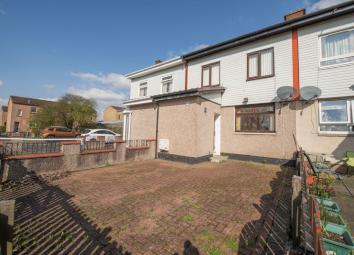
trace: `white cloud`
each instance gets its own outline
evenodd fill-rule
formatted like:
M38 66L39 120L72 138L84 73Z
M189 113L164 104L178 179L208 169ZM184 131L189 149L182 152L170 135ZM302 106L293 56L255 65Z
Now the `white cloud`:
M103 74L102 73L98 74L91 73L77 72L71 72L71 75L84 81L109 85L120 88L127 88L131 85L130 84L129 80L123 75L115 73Z
M92 99L96 101L97 105L98 120L102 120L103 109L110 105L122 105L122 101L126 99L127 99L127 95L123 93L119 92L116 92L112 90L108 89L94 88L96 87L87 88L83 87L83 88L70 87L68 90L68 93L79 95L83 97L88 99Z
M1 79L0 82L0 87L4 85L4 83Z
M349 1L350 0L320 0L314 3L312 3L308 0L305 0L305 5L308 11L308 12L312 12L320 10L328 7L342 3Z
M47 97L49 98L38 98L40 99L50 101L58 101L58 98L53 98Z
M169 51L168 54L168 58L172 58L185 54L202 49L207 47L210 45L204 44L197 44L192 46L187 49L185 49L177 51Z
M3 105L7 105L8 103L8 99L2 98L0 98L0 106Z

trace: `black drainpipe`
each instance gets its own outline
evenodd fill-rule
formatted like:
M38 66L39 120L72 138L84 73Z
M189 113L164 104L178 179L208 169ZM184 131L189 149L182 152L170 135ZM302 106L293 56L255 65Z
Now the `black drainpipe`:
M160 103L156 102L157 107L156 124L156 134L155 141L156 139L155 146L155 159L159 158L158 157L158 137L159 121L159 104Z

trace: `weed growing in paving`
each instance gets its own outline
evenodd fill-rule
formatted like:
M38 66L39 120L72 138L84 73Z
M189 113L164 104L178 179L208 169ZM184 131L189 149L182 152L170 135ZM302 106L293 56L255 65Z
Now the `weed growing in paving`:
M226 240L225 244L227 248L228 248L234 252L237 252L239 248L238 245L237 241L233 239L229 239L227 240Z
M182 217L183 222L184 221L189 222L193 221L193 217L190 215L188 214Z

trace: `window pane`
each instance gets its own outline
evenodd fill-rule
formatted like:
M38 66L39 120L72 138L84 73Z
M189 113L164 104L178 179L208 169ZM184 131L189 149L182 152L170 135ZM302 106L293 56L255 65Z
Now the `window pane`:
M252 54L254 55L249 55L248 58L249 58L248 61L249 61L248 72L250 78L253 77L259 76L258 75L258 55L256 54Z
M320 127L320 131L324 131L337 132L348 132L348 128L347 124L321 124Z
M335 101L324 101L320 102L321 106L321 122L348 122L347 109L347 101L345 100L337 100Z
M166 82L163 82L162 87L162 91L163 93L167 93L171 91L171 88L172 82L170 81Z
M257 125L258 121L256 116L254 115L240 115L236 117L236 130L239 131L257 131Z
M220 77L219 78L220 71L219 73L220 69L220 65L219 64L215 64L211 66L212 78L211 85L219 85L220 83L220 79L219 81Z
M259 115L259 125L260 131L273 131L275 130L274 125L274 114L263 114Z
M273 50L271 49L267 50L266 50L261 53L261 76L263 76L272 75L273 71Z
M325 58L338 56L347 54L352 53L354 53L354 30L350 31L347 31L326 36L322 38L322 57Z
M147 87L142 87L141 89L140 87L139 95L142 96L146 96L147 94Z
M204 67L202 71L202 79L203 77L202 84L204 86L206 86L210 85L209 82L209 67Z

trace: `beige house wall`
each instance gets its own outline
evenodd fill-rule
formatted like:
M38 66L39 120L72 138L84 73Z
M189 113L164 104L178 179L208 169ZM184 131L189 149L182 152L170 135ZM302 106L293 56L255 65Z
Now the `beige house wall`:
M275 117L276 133L251 133L235 132L235 107L222 107L221 110L222 115L221 120L221 152L248 155L284 159L292 159L296 148L295 141L292 135L296 133L296 115L292 104L281 106L280 104L276 104L275 109Z
M335 161L342 159L347 151L354 151L354 136L350 135L328 134L319 134L319 124L318 101L311 103L306 103L297 102L296 107L296 117L297 121L296 125L297 133L297 138L299 145L306 151L311 153L326 154L326 159Z
M318 102L309 103L295 102L283 105L276 103L275 108L275 117L276 133L247 133L235 132L235 107L221 107L217 104L199 97L159 101L159 139L169 139L169 153L182 156L199 157L212 154L214 145L214 120L215 114L221 114L221 152L228 153L283 159L292 159L296 150L294 134L299 146L310 153L327 154L327 159L339 160L344 156L345 152L354 150L354 136L319 134L318 129ZM131 139L142 139L155 138L156 132L156 106L149 104L148 105L136 106L129 108L132 112L131 133Z
M198 97L192 97L188 98L178 99L160 102L159 119L159 139L169 139L169 153L177 155L193 157L199 157L211 154L213 153L214 125L214 117L215 113L220 113L220 106L214 103Z
M156 107L154 104L150 103L151 104L147 104L136 106L132 106L128 109L133 113L131 113L130 132L130 139L155 139L156 135Z
M123 113L110 106L106 108L103 113L103 120L106 122L119 121L123 121Z

